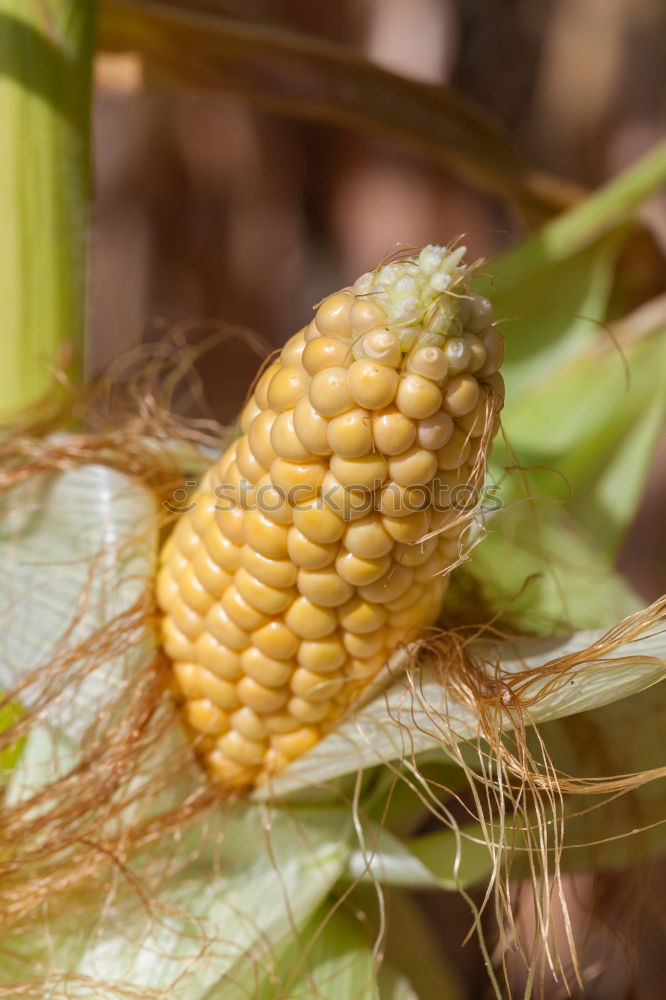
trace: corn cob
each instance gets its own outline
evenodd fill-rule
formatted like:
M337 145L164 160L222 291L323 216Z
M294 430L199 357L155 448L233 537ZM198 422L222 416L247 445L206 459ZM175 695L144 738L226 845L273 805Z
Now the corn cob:
M429 245L415 258L391 262L322 301L312 322L287 342L278 359L263 372L241 416L239 436L207 473L193 498L193 509L182 515L163 548L158 583L164 648L173 662L175 687L184 704L185 721L209 770L229 789L244 789L264 780L314 745L358 698L396 647L436 620L451 567L459 558L461 534L470 519L450 497L457 484L482 485L486 453L504 393L499 370L503 349L488 300L472 294L462 248L453 251Z

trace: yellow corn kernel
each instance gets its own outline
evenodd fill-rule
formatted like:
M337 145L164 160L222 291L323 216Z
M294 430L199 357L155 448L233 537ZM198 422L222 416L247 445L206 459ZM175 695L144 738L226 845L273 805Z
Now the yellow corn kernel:
M298 569L289 558L273 559L263 555L246 543L240 550L240 565L253 577L266 585L280 589L291 588L296 582Z
M386 460L380 455L375 453L369 453L357 458L343 457L334 453L330 461L330 471L337 481L345 488L359 488L373 491L377 489L384 483L388 473Z
M361 359L351 365L348 372L348 379L349 391L354 402L359 406L369 410L379 410L389 406L394 400L400 381L398 374L395 370L387 366L369 360Z
M302 641L298 649L297 660L300 665L309 670L319 673L329 672L337 669L343 665L346 659L345 648L337 635L331 635L313 640Z
M309 398L312 405L319 414L325 417L333 417L345 412L355 404L350 391L347 369L342 367L332 367L319 372L313 377L310 388Z
M301 330L290 338L283 347L280 354L280 361L283 366L296 366L300 364L306 344L304 337L304 330ZM245 431L248 429L241 424L241 429Z
M276 735L272 737L272 746L278 751L283 754L288 758L292 759L302 755L318 742L321 734L318 729L311 726L303 726L290 733Z
M269 468L276 455L272 445L271 436L272 427L277 415L271 408L260 412L255 418L250 426L247 436L242 439L247 441L249 447L256 460L265 468Z
M259 651L272 658L280 660L293 658L299 647L299 639L284 622L277 619L272 619L251 634L252 643Z
M427 484L434 476L437 469L437 455L433 451L416 446L412 446L400 455L394 456L389 460L389 472L394 482L402 486L409 487L419 484Z
M245 568L239 568L234 577L235 586L240 594L249 604L253 605L266 615L278 615L288 607L296 593L294 588L281 588L273 587L256 579ZM258 627L258 623L250 628Z
M294 429L301 444L313 455L325 456L331 454L331 449L328 443L327 434L328 420L317 411L309 398L305 398L294 408Z
M385 605L399 597L412 585L412 574L410 567L396 563L392 563L387 571L379 578L373 582L358 588L359 596L374 603Z
M272 522L260 509L245 511L244 524L244 536L242 540L262 555L272 559L279 559L287 556L287 527Z
M345 366L350 350L349 345L338 339L321 336L307 344L302 356L302 366L310 376L314 376L320 371L327 368Z
M358 298L354 300L349 312L349 321L354 330L360 333L366 332L383 325L386 321L386 315L384 310L379 304L363 298Z
M387 327L371 330L362 337L359 343L359 349L361 354L369 359L392 368L398 368L402 362L402 352L399 340Z
M294 524L289 530L288 539L288 555L297 569L304 568L313 570L324 568L333 562L338 551L338 546L334 543L326 543L313 541L305 536Z
M335 611L329 608L325 608L314 604L306 598L301 596L294 601L285 614L285 620L288 626L299 636L306 639L313 639L320 638L334 631L337 625Z
M452 418L446 413L440 410L433 415L418 422L417 431L418 446L431 450L436 450L445 446L449 441L453 433L454 425Z
M237 686L238 695L242 704L261 714L275 713L285 705L289 694L285 688L274 688L261 683L247 674L239 680Z
M407 450L414 442L417 432L417 427L414 421L405 415L396 407L389 407L372 415L372 426L375 444L379 451L385 455L397 455Z
M405 416L420 420L434 415L442 405L442 393L438 385L430 379L415 373L410 373L402 378L397 391L396 400L397 407Z
M214 735L225 733L228 729L228 714L219 708L206 698L190 698L186 703L186 714L187 720L192 727L202 733Z
M247 739L258 741L262 741L266 738L267 730L265 723L259 715L246 705L231 714L229 718L229 723L230 727L238 732Z
M377 558L388 554L393 546L393 540L383 526L381 517L374 513L349 524L344 535L344 547L353 555L364 558Z
M479 384L472 375L460 375L450 380L445 387L443 395L443 405L447 412L455 418L466 415L473 410L479 400Z
M361 587L372 583L384 575L391 564L391 558L388 554L375 559L359 557L350 552L341 551L336 560L335 567L339 575L346 581L354 587Z
M217 741L217 747L220 752L239 763L248 765L261 763L266 747L264 742L249 739L236 730L231 729Z
M296 433L294 425L294 410L289 409L279 414L273 423L270 434L270 439L273 450L278 457L293 462L305 462L311 457L311 453L301 442Z
M320 333L326 336L347 338L350 334L349 313L355 298L347 291L341 291L327 297L319 307L316 314L315 321L316 326Z
M313 603L326 607L333 607L346 603L353 595L353 586L346 581L336 568L329 567L321 569L300 569L298 576L298 589L301 594Z
M459 558L469 516L457 493L468 480L476 490L482 485L489 429L495 433L505 387L498 372L503 350L488 301L473 295L459 252L427 246L414 260L394 260L320 303L314 320L286 343L279 356L260 376L240 419L240 433L204 476L189 512L180 516L161 554L156 597L163 614L163 646L173 661L173 686L196 750L222 786L235 793L263 782L315 744L362 694L395 650L437 619L449 571Z
M338 692L343 682L341 675L326 674L322 675L310 671L305 668L299 667L295 671L291 679L291 689L294 694L309 701L318 702L334 697Z
M316 504L295 505L293 515L294 525L308 540L325 544L335 543L341 539L346 529L346 522L321 501Z
M277 412L293 409L302 398L307 395L310 378L301 366L279 366L268 386L266 394L268 406Z
M279 660L267 655L255 646L250 646L244 650L241 656L242 669L248 676L262 685L270 688L279 687L288 682L293 669L293 664L288 660Z
M345 413L331 419L327 431L327 438L333 454L345 458L358 458L365 455L372 450L373 442L370 415L369 411L359 408L355 408Z

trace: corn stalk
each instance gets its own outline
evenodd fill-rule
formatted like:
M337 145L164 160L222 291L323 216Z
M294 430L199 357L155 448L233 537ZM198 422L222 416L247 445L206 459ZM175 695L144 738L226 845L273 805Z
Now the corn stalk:
M90 176L90 92L96 4L91 0L0 0L0 201L2 216L0 231L0 300L3 312L3 363L0 373L0 414L33 403L49 387L55 362L63 365L74 379L81 372L84 323L85 245Z

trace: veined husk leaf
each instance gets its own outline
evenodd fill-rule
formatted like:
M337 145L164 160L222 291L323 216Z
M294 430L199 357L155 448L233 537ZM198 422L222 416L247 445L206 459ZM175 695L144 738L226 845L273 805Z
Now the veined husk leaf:
M366 767L414 756L451 740L475 741L478 731L478 719L468 707L449 698L441 677L425 664L412 681L399 681L327 736L306 755L295 762L267 788L256 792L254 797L280 797L302 788L327 782L336 777ZM666 676L666 640L663 635L655 634L652 622L639 639L634 636L624 645L620 641L612 651L601 655L595 652L604 633L599 631L581 632L568 637L528 638L473 644L470 650L489 664L489 680L496 677L509 694L512 674L521 674L526 670L535 670L535 679L530 688L530 697L535 699L529 713L529 722L541 722L585 711L631 695L655 684ZM578 666L557 679L543 677L542 669L573 655L582 659ZM398 673L409 663L409 652L401 651L392 658L388 668ZM511 717L507 712L505 726L511 728Z
M125 987L131 986L174 991L184 1000L200 1000L220 989L220 983L240 980L253 968L259 977L272 961L272 950L295 935L329 892L345 864L351 820L344 810L266 810L250 806L242 810L238 819L221 809L207 819L204 830L189 831L188 841L198 833L202 840L192 864L178 863L189 855L177 842L159 847L157 855L135 858L134 867L149 881L151 868L168 865L170 854L178 870L152 889L155 903L147 912L132 895L116 906L112 898L105 900L104 922L79 961L77 975Z
M0 685L6 690L15 687L36 668L93 637L104 624L124 615L153 583L157 542L154 498L136 482L104 466L90 465L64 473L41 477L38 482L15 488L0 500L0 560L3 570L0 580L0 620L3 635L0 657ZM119 635L114 648L106 652L95 669L90 669L71 690L60 690L56 679L49 698L48 680L18 688L18 698L27 709L40 703L39 726L32 729L8 790L8 800L14 804L71 767L87 731L101 710L118 699L134 671L148 663L155 649L154 631L145 620L134 629L128 620L125 636Z
M38 929L16 930L10 959L3 956L3 976L20 983L26 976L26 967L47 963L55 995L99 998L109 985L179 989L179 998L198 998L252 952L257 963L267 960L271 945L292 934L320 904L343 869L350 846L351 816L343 809L298 810L246 805L218 811L176 836L164 836L131 861L145 887L140 902L121 876L80 896L63 915L47 905ZM156 512L152 495L131 479L106 467L89 465L42 478L34 488L21 487L4 496L2 507L0 613L3 629L0 675L5 689L17 685L26 708L39 711L40 723L31 729L7 787L6 804L11 807L34 799L42 788L75 768L85 749L87 735L101 711L122 700L124 689L149 667L155 648L152 626L143 622L96 663L92 647L90 669L69 689L55 689L48 699L48 676L31 686L30 671L80 644L133 605L152 584L156 553ZM145 767L167 766L177 752L187 753L185 735L174 725ZM162 795L162 803L177 805L196 788L195 767L191 774L179 772ZM137 804L122 814L129 821ZM203 947L204 960L193 961Z
M538 734L548 753L549 767L560 775L562 798L556 812L548 822L549 833L563 822L563 841L550 845L550 869L565 872L627 866L663 852L666 842L666 818L664 811L666 768L663 739L663 722L666 711L666 684L662 681L640 692L598 708L542 723ZM482 864L484 854L504 852L500 870L508 871L513 879L530 878L537 817L528 811L518 820L507 820L502 831L492 822L467 824L458 830L442 830L405 841L385 841L391 861L383 866L387 883L421 889L436 887L443 871L445 878L450 865L452 843L460 840L459 859L463 867L467 856L479 859L477 881L487 876ZM535 738L528 735L528 742L536 760L542 753ZM402 877L394 860L404 855L407 859ZM524 828L526 823L532 825L532 844L529 848ZM474 884L473 872L467 884Z

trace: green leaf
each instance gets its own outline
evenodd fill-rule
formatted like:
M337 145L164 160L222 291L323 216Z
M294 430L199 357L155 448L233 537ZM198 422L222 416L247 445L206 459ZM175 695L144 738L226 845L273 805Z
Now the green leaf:
M513 274L481 289L490 296L505 339L506 355L502 373L506 383L506 404L502 417L511 437L513 431L522 425L512 415L525 396L532 400L542 400L555 371L596 338L599 323L605 319L613 278L613 271L623 232L613 232L591 246L559 260L546 261L543 267L525 273L519 269ZM552 406L547 407L555 431L562 415Z
M607 626L638 609L641 603L618 574L608 568L606 559L588 537L588 532L547 496L545 487L534 501L508 497L508 505L488 518L486 535L467 561L453 575L444 608L445 624L451 627L464 623L477 626L492 620L499 630L546 635Z
M20 737L19 739L0 750L0 783L7 781L8 777L15 766L21 755L25 742L25 737ZM23 715L24 711L21 705L14 700L3 704L0 696L0 735L7 730Z
M205 1000L246 1000L250 995L257 1000L276 1000L283 997L292 1000L339 1000L346 997L362 1000L380 1000L374 970L374 959L367 933L350 913L334 906L334 902L330 899L321 906L308 923L279 955L267 975L260 978L247 976L236 984L216 987Z
M527 470L523 477L532 494L567 501L567 507L588 530L596 550L609 563L640 502L646 475L666 419L666 303L658 300L617 324L617 347L606 333L600 333L573 357L537 379L529 390L508 406L503 424L513 454L502 453L501 445L495 452L495 462L509 464L516 460ZM507 497L519 495L511 486L518 480L515 474L505 481Z
M476 826L471 832L464 828L459 831L448 830L427 835L404 842L386 830L376 825L368 825L364 830L364 843L362 848L356 848L351 852L343 877L346 882L380 882L385 885L414 890L458 890L474 884L488 876L493 867L487 844L474 842L480 838Z
M84 319L85 259L84 249L89 189L89 130L91 73L96 3L92 0L0 0L0 60L4 71L0 75L0 197L3 219L0 229L0 296L3 330L3 363L0 378L0 410L6 418L14 408L31 405L52 384L52 367L67 346L77 354L72 373L81 371Z
M422 1000L464 1000L468 995L458 968L447 956L442 945L441 935L418 903L418 896L411 896L404 892L390 889L385 892L385 910L387 918L385 949L384 953L391 968L406 979L413 993ZM364 888L362 894L357 891L360 905L365 912L372 914L371 890ZM454 946L461 942L465 931L460 927L459 941L453 937ZM383 983L380 976L380 997L384 1000ZM392 996L388 993L386 1000Z
M492 265L491 272L495 278L514 280L526 280L538 271L552 267L555 263L566 260L589 247L631 219L644 201L656 193L666 182L666 141L656 145L635 163L596 191L553 220L534 236L523 242L515 249L504 255Z

